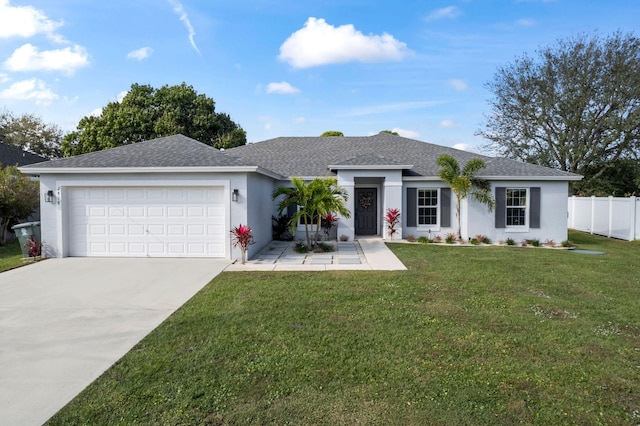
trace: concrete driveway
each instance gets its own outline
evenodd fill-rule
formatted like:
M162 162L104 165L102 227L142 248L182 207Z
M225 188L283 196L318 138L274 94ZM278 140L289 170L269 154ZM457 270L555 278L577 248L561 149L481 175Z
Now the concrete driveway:
M0 423L8 425L41 425L204 286L231 262L225 260L203 259L126 259L67 258L47 260L0 274Z

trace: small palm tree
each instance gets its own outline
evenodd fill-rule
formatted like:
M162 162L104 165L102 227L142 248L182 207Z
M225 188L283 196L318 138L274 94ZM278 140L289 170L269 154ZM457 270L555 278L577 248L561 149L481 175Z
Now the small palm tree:
M457 233L459 240L461 237L461 216L460 211L461 205L461 201L470 195L475 199L488 207L489 211L493 211L495 205L495 201L491 193L490 183L487 180L476 177L476 173L487 166L481 158L474 158L467 162L461 170L457 160L448 154L443 154L437 158L437 164L440 168L438 173L440 178L449 186L456 196L456 205Z
M348 199L346 191L337 185L337 178L317 178L308 183L298 176L291 179L292 187L277 187L272 194L273 199L282 197L277 208L281 212L291 206L298 206L297 212L289 222L292 234L295 234L297 223L302 221L305 227L307 246L310 251L318 241L323 217L330 213L337 213L346 218L350 217L350 212L346 205ZM312 240L310 226L316 221L316 233Z

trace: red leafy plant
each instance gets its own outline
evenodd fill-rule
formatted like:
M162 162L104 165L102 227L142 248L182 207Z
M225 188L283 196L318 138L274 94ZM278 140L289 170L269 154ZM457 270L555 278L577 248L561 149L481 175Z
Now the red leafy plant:
M240 247L242 256L242 264L246 264L246 254L249 245L254 244L254 239L252 233L252 229L248 225L244 225L240 224L239 226L233 228L231 232L233 239L233 247Z
M328 240L330 236L331 230L336 224L339 218L336 214L329 213L322 217L322 227L325 235L325 239Z
M399 209L395 208L388 208L385 215L384 219L387 224L387 228L389 231L390 239L393 240L393 236L397 231L396 227L400 221L400 213Z
M28 248L28 252L29 256L35 258L41 256L41 254L42 244L35 239L33 235L27 239L27 240L24 245L24 247Z

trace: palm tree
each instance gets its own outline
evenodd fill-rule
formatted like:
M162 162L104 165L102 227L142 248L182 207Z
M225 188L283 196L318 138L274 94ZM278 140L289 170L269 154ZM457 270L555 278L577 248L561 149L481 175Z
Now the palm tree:
M478 201L486 205L491 213L495 206L495 201L491 193L490 183L486 180L475 176L478 171L486 167L485 161L479 158L474 158L467 162L462 170L461 170L457 160L449 154L443 154L437 158L437 164L440 168L438 172L439 177L449 186L456 196L456 209L457 229L458 238L461 239L461 216L460 211L461 205L461 201L470 195Z
M323 217L330 213L337 213L345 217L350 217L350 212L346 205L348 197L346 191L337 185L337 178L317 178L308 183L298 176L291 179L292 187L277 187L271 195L275 199L282 196L277 209L281 212L291 206L298 206L297 211L291 219L289 223L293 235L298 224L301 220L305 226L307 246L310 251L317 243ZM317 221L316 233L312 241L310 227L313 223Z
M313 243L314 247L318 243L322 223L322 219L331 213L336 213L346 218L350 218L350 212L346 205L348 198L346 190L337 185L337 178L317 178L312 181L309 184L313 198L311 202L312 206L310 210L313 212L313 217L316 221L316 231Z

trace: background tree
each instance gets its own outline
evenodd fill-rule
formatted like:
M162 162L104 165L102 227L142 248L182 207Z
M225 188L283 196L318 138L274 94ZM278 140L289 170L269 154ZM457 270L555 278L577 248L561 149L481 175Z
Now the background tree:
M193 87L183 84L172 86L166 85L156 89L148 85L133 84L130 90L121 102L111 102L104 108L99 116L87 116L81 119L76 130L65 137L62 144L63 154L69 156L90 152L180 133L216 148L228 148L246 144L246 132L231 119L228 114L216 113L214 100L203 94L198 94Z
M2 244L6 244L8 233L12 225L16 224L18 219L27 219L39 204L39 184L21 173L16 166L8 166L0 169L0 240Z
M634 36L616 33L606 38L581 36L541 49L535 58L525 55L512 63L498 69L493 81L486 86L495 96L490 103L492 108L483 129L477 133L490 140L489 149L507 157L585 175L583 187L592 185L609 167L610 163L622 158L636 158L640 150L640 40Z
M467 162L461 170L457 160L449 154L443 154L437 158L437 164L439 168L438 174L442 181L449 185L456 196L456 208L457 230L458 239L462 238L461 233L461 201L470 195L471 197L484 204L488 207L489 211L493 211L495 205L495 201L491 193L490 183L486 180L476 177L476 173L487 165L479 158L474 158Z
M398 132L393 131L389 130L383 130L378 133L380 134L389 134L397 136L399 136Z
M322 223L322 218L329 213L337 213L346 218L350 217L350 212L346 205L348 199L346 191L337 185L337 178L317 178L307 183L301 177L293 177L291 181L292 187L281 186L275 189L272 194L273 199L281 197L278 207L280 214L290 206L297 206L297 212L290 220L289 224L292 234L295 235L297 224L301 222L305 225L307 247L310 251L317 244ZM311 226L316 223L316 234L311 237Z
M63 137L63 132L57 125L44 123L41 118L33 114L24 114L18 117L6 110L0 112L0 141L16 146L23 150L37 154L47 158L57 158L62 156L61 145Z
M595 175L604 169L605 170L588 182L579 181L574 183L573 189L575 194L583 196L597 196L602 197L612 195L610 196L625 197L634 195L640 197L640 163L637 159L623 158L607 162L599 161L586 167L585 172L586 175Z
M331 136L344 137L344 136L343 132L339 131L329 130L331 131L326 131L321 134L321 137L327 137Z

